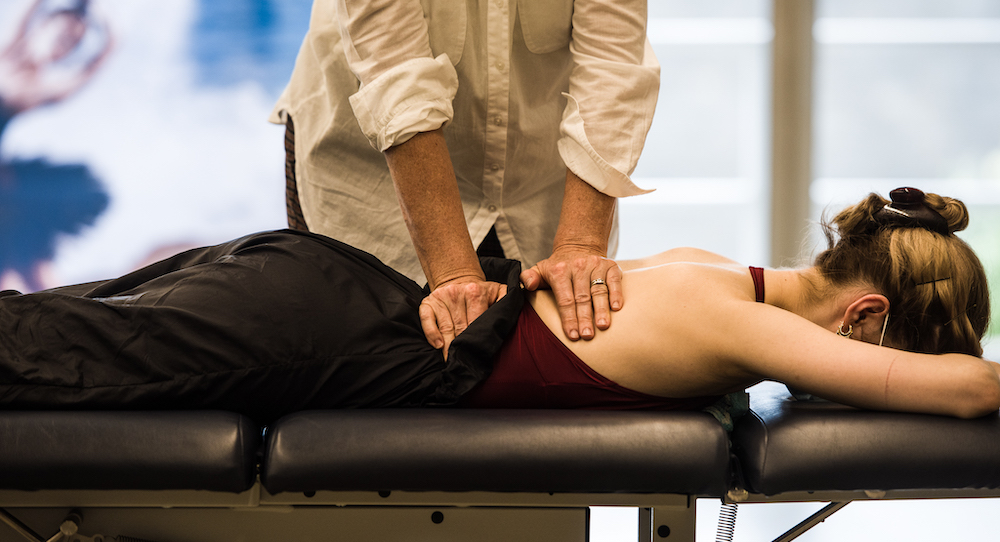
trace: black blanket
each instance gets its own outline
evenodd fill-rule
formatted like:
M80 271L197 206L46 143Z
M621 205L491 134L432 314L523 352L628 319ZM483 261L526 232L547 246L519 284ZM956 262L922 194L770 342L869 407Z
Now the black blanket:
M0 409L226 409L267 421L296 410L322 408L448 406L490 374L493 358L516 321L524 300L518 281L519 263L505 260L483 259L488 278L507 285L508 293L451 344L448 361L427 343L420 326L417 308L426 291L366 253L321 235L287 230L255 234L221 245L187 251L114 280L59 288L30 294L8 293L0 298Z

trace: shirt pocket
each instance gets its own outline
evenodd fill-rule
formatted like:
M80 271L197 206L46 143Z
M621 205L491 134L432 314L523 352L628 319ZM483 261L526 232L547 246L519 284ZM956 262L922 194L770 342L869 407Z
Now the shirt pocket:
M442 54L447 54L452 65L457 65L461 59L465 43L467 27L467 9L464 0L420 0L428 30L429 43L434 56Z
M531 53L540 54L548 53L568 46L571 39L573 4L572 0L551 0L547 1L531 0L518 0L519 18L526 46Z

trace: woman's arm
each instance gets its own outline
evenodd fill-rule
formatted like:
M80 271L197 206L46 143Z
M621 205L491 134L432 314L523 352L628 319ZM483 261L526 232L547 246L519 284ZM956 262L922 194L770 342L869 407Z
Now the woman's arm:
M833 401L868 409L930 413L968 418L981 416L1000 409L1000 378L994 366L982 359L960 354L931 355L902 351L841 337L791 313L769 305L732 302L724 321L717 322L720 328L731 328L720 334L725 356L733 360L751 375L764 379L776 380Z

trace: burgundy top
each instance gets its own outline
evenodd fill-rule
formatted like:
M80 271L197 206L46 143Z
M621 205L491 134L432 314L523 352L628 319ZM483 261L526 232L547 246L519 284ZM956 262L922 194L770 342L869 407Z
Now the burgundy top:
M491 376L464 396L457 406L473 408L504 408L626 410L699 410L716 402L720 396L673 398L650 395L623 387L597 373L570 351L548 328L529 304L525 304L514 331L504 344L494 363Z
M749 269L754 283L756 299L756 302L763 303L765 298L764 281L764 268L750 266Z

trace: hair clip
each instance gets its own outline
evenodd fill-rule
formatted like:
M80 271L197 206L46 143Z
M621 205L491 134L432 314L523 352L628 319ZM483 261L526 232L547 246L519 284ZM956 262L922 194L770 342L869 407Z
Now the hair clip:
M950 276L948 277L939 278L922 282L915 282L914 285L917 286L934 283L941 281L950 280L951 278Z
M907 187L902 187L890 191L891 203L887 204L873 215L874 222L879 226L920 227L946 235L950 234L946 218L925 204L925 194L919 189Z

